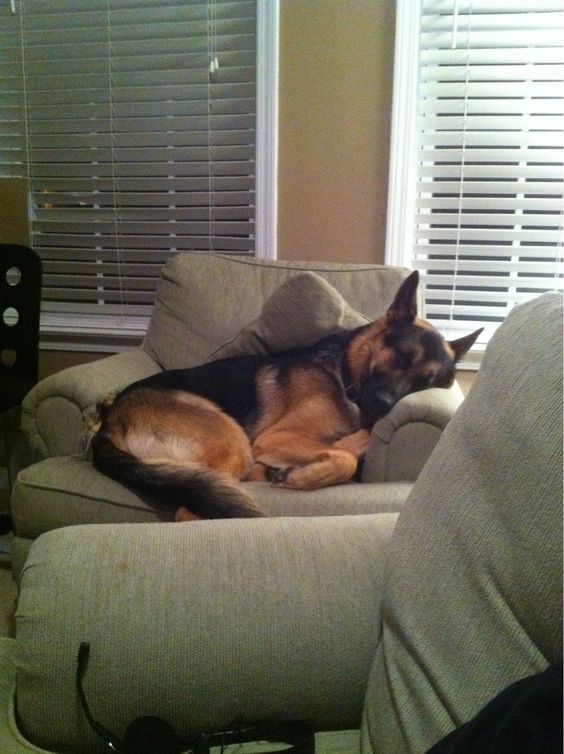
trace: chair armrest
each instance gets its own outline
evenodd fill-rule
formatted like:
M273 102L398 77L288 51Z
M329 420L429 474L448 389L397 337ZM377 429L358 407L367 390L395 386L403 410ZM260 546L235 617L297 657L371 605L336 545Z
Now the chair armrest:
M384 554L398 514L378 514L362 516L205 521L187 524L130 524L68 527L44 534L34 543L22 575L17 615L18 670L17 685L17 715L27 739L49 750L90 751L96 739L88 729L78 705L73 681L79 644L88 640L92 649L84 686L97 719L120 736L127 723L139 714L155 714L168 720L181 736L226 728L235 720L310 719L319 730L359 727L367 681L380 632L379 605L382 591Z
M405 481L415 481L438 441L442 432L464 399L464 394L456 381L450 388L433 388L410 394L401 399L387 415L374 424L361 478L366 482Z
M160 371L160 366L139 346L129 351L117 354L89 363L68 368L46 378L37 384L25 397L22 406L22 430L28 449L28 456L31 462L53 456L77 454L81 451L84 418L98 402L110 393L121 389L132 382Z

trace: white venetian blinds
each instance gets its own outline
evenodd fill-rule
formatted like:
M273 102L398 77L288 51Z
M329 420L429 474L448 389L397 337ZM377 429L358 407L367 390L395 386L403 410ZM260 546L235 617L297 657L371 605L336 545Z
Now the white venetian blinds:
M413 222L409 241L412 265L421 270L425 279L427 319L454 335L484 326L483 345L514 305L549 289L562 288L564 153L564 3L560 0L422 0L419 15L416 101L409 138L413 140L411 186ZM409 3L398 3L398 13L414 13ZM406 53L400 46L397 56Z
M161 265L176 251L202 250L246 254L254 253L255 171L256 1L252 0L15 0L12 10L8 1L0 6L0 176L28 176L31 188L31 244L43 259L44 279L42 326L45 337L69 342L121 342L144 331Z

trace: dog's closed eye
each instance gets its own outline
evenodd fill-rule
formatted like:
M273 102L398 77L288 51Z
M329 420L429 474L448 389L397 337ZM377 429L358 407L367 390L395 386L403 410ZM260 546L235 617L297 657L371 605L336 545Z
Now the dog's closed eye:
M411 349L402 348L396 351L394 355L394 368L401 370L409 370L412 366L416 357L415 352Z
M429 368L426 372L415 379L413 386L413 390L417 391L432 387L437 387L448 388L454 383L454 371L442 369L438 366L435 368Z

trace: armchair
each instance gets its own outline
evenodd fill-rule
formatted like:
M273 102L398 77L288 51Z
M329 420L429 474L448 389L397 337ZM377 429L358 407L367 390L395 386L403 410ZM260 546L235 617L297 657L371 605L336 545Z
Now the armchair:
M66 525L86 523L153 522L164 519L162 512L155 511L130 492L98 473L85 458L82 445L84 421L99 400L132 382L165 369L189 367L222 356L310 344L337 326L355 327L383 314L409 270L375 265L350 265L274 262L198 254L177 255L165 265L149 328L141 346L88 364L67 369L40 382L24 399L22 422L28 465L20 471L12 496L12 515L16 535L12 547L14 572L17 578L33 539L43 532ZM432 389L408 396L375 426L363 473L363 484L343 485L313 493L276 489L266 484L252 482L256 499L270 516L348 514L398 510L447 423L464 398L457 383L449 389Z
M421 754L453 729L475 716L481 707L511 683L542 670L562 654L562 296L549 293L514 310L490 343L479 375L466 401L446 428L400 513L210 521L185 524L71 526L44 534L33 545L21 579L16 638L0 640L0 750L6 754L46 751L95 752L107 750L87 724L77 702L74 680L78 647L83 640L91 643L87 695L96 717L119 736L130 719L144 713L162 716L182 735L227 728L235 718L307 718L315 724L319 754Z

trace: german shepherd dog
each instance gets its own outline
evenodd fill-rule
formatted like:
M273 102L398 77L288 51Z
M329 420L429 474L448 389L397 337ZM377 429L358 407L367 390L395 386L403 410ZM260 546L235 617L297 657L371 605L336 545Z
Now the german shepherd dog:
M480 331L448 343L432 325L416 316L417 271L404 280L385 315L368 325L332 333L307 348L264 355L243 356L214 361L194 368L167 370L126 387L112 402L99 407L100 425L91 442L93 466L131 490L155 507L173 512L177 521L198 518L254 517L263 515L251 495L238 484L239 480L267 480L281 487L311 490L352 480L368 442L372 425L408 393L432 387L449 387L454 379L456 362L474 343Z

